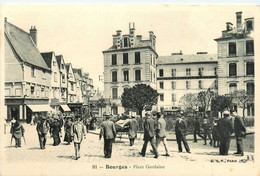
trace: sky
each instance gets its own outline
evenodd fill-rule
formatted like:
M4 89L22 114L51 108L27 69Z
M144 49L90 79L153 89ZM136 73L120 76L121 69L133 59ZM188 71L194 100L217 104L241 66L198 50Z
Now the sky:
M182 50L183 54L194 54L200 51L206 52L213 54L217 54L217 44L213 39L221 36L221 31L225 29L226 22L231 21L235 27L236 23L236 11L243 11L242 18L255 17L260 10L255 6L201 6L197 5L191 6L161 5L69 5L3 5L1 8L1 22L3 22L5 17L11 23L28 32L31 26L36 26L38 33L38 47L41 52L54 51L56 55L63 55L66 63L72 63L74 68L83 68L84 71L89 72L90 76L94 81L94 86L100 90L103 90L103 82L99 80L99 75L103 75L103 56L102 52L112 46L112 35L117 33L115 31L121 29L123 34L129 34L129 22L135 22L136 35L142 35L144 39L149 37L149 31L153 31L156 36L156 50L159 56L165 56L175 52Z

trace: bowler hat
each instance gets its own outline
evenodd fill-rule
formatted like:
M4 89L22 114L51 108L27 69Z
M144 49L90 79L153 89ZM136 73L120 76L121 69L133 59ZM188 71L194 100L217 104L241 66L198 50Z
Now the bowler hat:
M226 111L223 112L223 114L225 114L229 115L230 113L230 112L226 110Z

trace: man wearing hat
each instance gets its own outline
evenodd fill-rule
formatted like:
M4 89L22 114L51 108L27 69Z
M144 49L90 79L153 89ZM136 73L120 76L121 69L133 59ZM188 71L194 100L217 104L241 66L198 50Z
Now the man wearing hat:
M83 123L80 121L80 117L78 115L76 116L75 117L75 122L73 123L72 130L72 134L74 143L75 153L75 160L78 160L80 157L80 145L83 139L83 135L85 139L86 134L85 132Z
M182 146L181 142L183 142L185 149L187 153L191 153L186 139L187 127L186 123L183 118L183 114L182 112L179 116L178 114L178 118L175 125L175 130L176 138L178 146L178 151L181 152L182 152Z
M135 120L135 116L132 115L132 118L124 125L128 125L129 126L128 137L129 135L130 146L133 146L134 144L135 139L137 136L138 124L136 118Z
M212 140L210 132L210 126L206 117L203 119L202 129L203 127L204 141L204 145L207 145L207 138L209 138L211 147L212 145Z
M144 124L144 142L141 152L138 153L144 157L145 156L148 142L150 142L153 150L154 156L155 154L154 158L158 158L158 153L155 143L155 126L156 128L155 123L155 121L152 117L151 119L151 113L148 112L145 114L146 118Z
M37 124L36 128L38 135L39 139L40 147L42 150L45 149L46 142L47 138L46 138L48 131L50 127L49 124L46 119L46 116L42 115L40 115L40 118Z
M194 135L193 133L194 137L194 141L196 144L197 140L197 135L203 139L205 138L201 135L200 130L200 125L199 118L197 117L195 117L194 128Z
M112 145L116 137L116 130L115 125L112 121L108 120L110 119L110 115L106 115L105 118L105 122L104 120L101 124L101 128L99 138L100 141L103 135L104 141L104 152L105 158L111 158L112 150Z
M157 118L157 122L156 135L156 147L158 151L158 147L160 143L161 142L162 142L164 146L166 154L163 156L170 156L168 151L166 139L166 123L163 117L163 116L164 115L159 112L156 113Z
M233 154L237 154L242 156L244 155L243 148L243 138L245 137L246 133L246 129L243 122L242 118L239 116L238 116L236 112L233 112L232 116L235 118L234 121L234 128L236 140L237 148L237 152Z
M220 119L217 125L217 127L219 134L220 145L219 154L222 155L228 155L229 147L230 145L231 135L233 132L233 128L231 120L229 118L229 111L224 111L223 116L224 114L224 118Z

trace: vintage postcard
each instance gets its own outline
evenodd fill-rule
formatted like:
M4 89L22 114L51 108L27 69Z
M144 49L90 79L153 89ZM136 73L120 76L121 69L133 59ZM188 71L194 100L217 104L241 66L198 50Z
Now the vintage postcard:
M0 175L6 176L47 175L195 175L259 175L259 150L257 124L257 86L259 74L257 67L258 46L259 6L198 5L194 6L182 5L0 5L1 27L1 146Z

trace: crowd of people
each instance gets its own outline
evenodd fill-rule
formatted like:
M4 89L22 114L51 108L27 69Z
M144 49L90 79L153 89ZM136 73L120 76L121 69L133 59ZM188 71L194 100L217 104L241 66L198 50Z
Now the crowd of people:
M39 140L40 148L44 151L48 132L53 139L53 146L58 146L62 140L69 145L73 142L75 150L75 158L77 161L80 157L80 145L83 139L86 138L86 132L96 129L97 125L97 117L87 118L83 118L79 115L69 114L71 115L61 114L48 115L44 114L38 114L33 118L34 122L31 125L35 124ZM204 145L207 145L207 139L210 139L210 144L214 147L219 147L219 155L228 155L231 137L232 133L235 132L237 151L235 154L243 156L243 139L246 134L246 129L243 123L243 119L234 112L231 114L227 111L225 111L222 118L214 120L213 125L209 124L208 119L204 118L202 124L200 124L200 119L195 117L194 126L194 130L193 134L194 140L193 142L197 142L197 135L204 140ZM170 155L167 145L166 121L164 119L164 114L159 112L152 113L150 112L146 112L143 123L143 140L144 142L141 151L138 153L145 158L148 143L150 142L152 149L150 152L154 154L154 158L159 158L158 147L162 141L166 153L162 156L170 156ZM112 146L115 141L117 134L116 121L111 120L111 115L105 115L104 119L99 126L100 130L99 140L103 137L104 141L104 154L105 158L111 158L112 152ZM179 113L175 122L175 134L179 152L183 152L182 142L187 153L191 153L186 137L188 133L186 121L183 113ZM128 132L130 146L133 146L136 138L139 125L138 122L134 116L126 116L128 117L125 122L121 127L123 128L127 127L127 134ZM25 131L22 125L17 120L11 120L11 131L12 136L11 141L15 138L15 147L21 147L21 139L24 135ZM62 127L64 127L64 139L62 139ZM201 133L201 128L203 129L203 133Z

